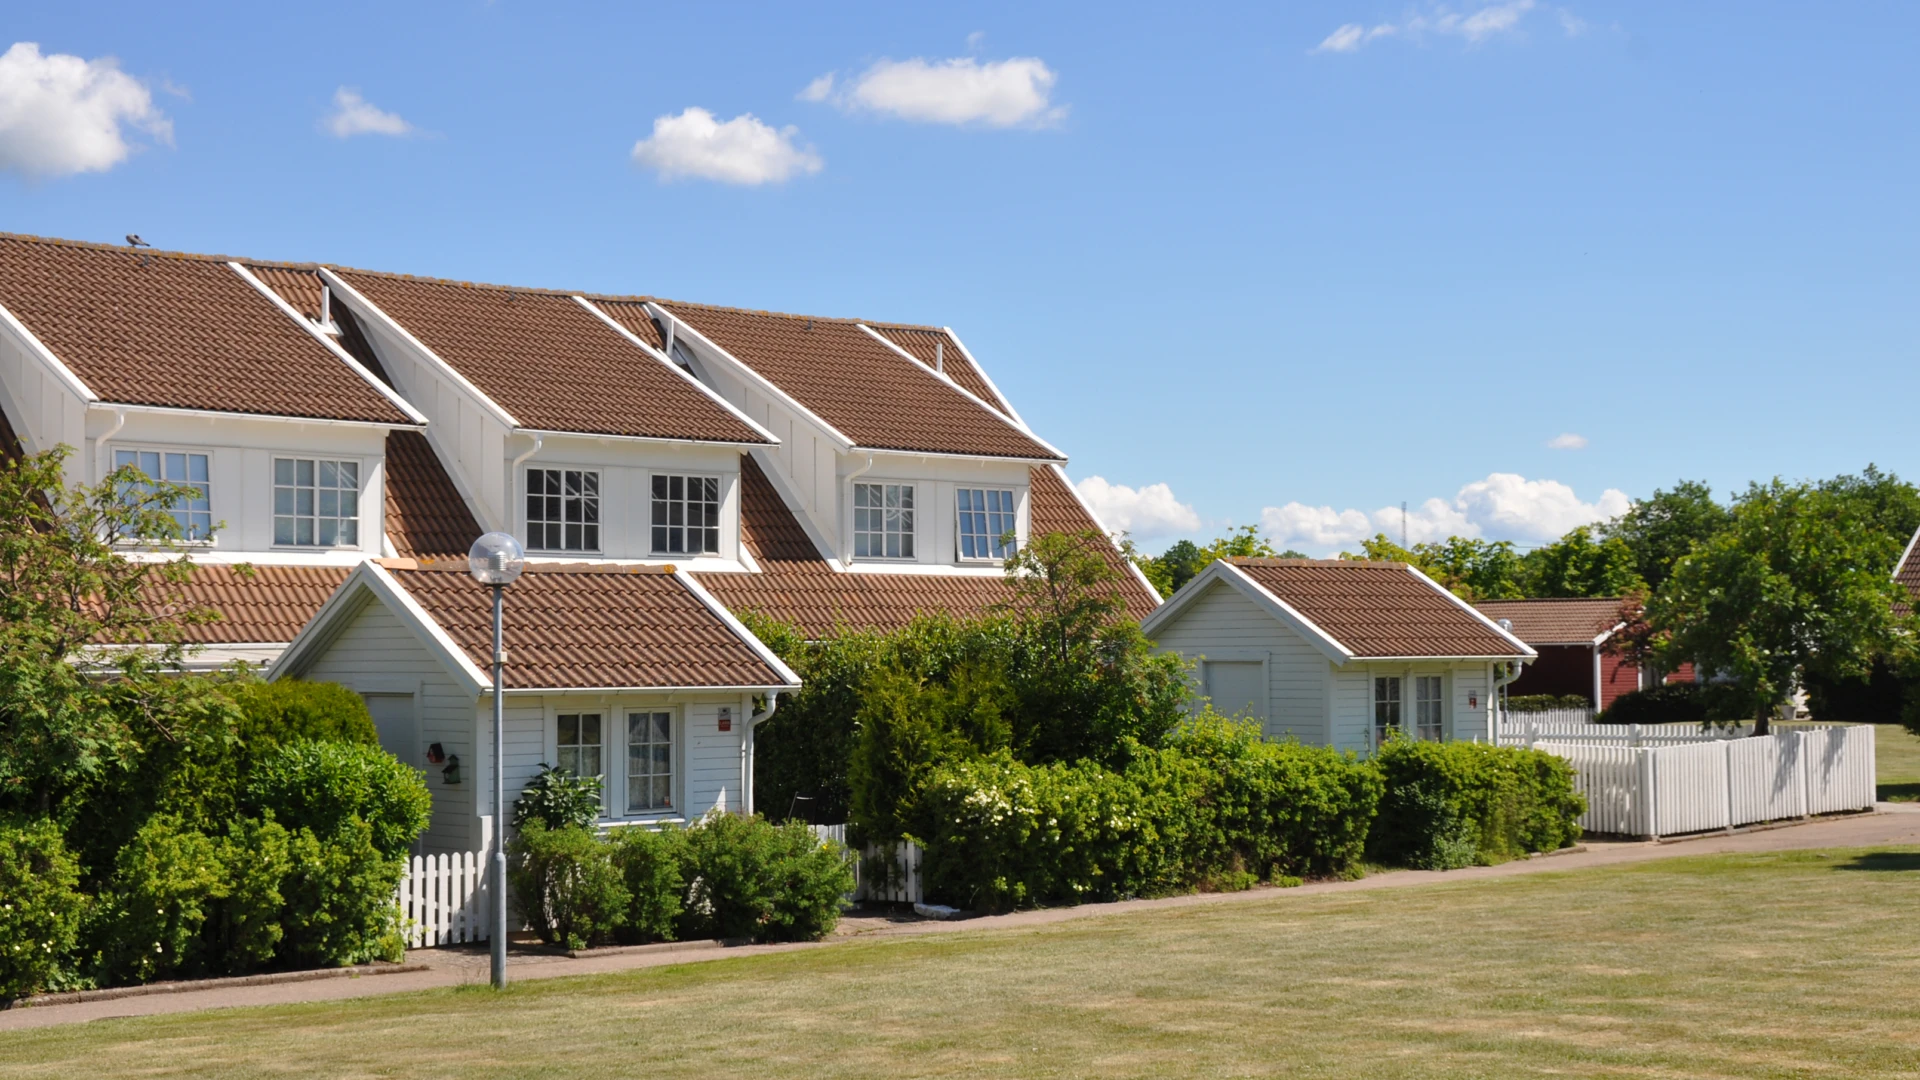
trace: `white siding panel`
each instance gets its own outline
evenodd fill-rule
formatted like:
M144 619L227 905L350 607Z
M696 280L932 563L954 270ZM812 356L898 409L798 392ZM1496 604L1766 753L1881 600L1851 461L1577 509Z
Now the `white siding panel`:
M1317 649L1230 586L1216 584L1187 607L1176 620L1161 629L1157 644L1164 650L1177 652L1191 661L1212 653L1222 658L1245 659L1251 654L1263 654L1267 664L1270 697L1266 710L1266 733L1273 738L1292 736L1309 743L1324 742L1327 729L1327 684L1332 664Z

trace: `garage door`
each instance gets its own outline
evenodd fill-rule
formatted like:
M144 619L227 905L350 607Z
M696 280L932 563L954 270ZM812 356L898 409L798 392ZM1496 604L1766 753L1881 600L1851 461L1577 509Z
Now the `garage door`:
M1267 692L1264 677L1264 665L1257 661L1217 661L1207 660L1203 668L1205 691L1216 711L1224 715L1250 717L1265 721Z

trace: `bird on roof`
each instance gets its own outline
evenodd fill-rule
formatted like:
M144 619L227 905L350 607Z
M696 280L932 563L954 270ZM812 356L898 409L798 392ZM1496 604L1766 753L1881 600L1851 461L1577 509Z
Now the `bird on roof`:
M126 234L125 239L129 246L137 247L151 247L152 245L144 240L136 234Z

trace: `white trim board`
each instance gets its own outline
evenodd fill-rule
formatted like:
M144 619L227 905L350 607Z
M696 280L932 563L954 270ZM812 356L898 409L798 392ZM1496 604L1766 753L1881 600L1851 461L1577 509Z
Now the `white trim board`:
M840 453L851 454L856 444L849 437L792 397L769 379L717 344L697 329L659 303L650 300L641 302L644 310L654 318L670 320L674 325L676 339L683 330L734 368L737 374L789 409L808 419L837 443L836 448Z
M237 261L229 261L226 265L271 302L286 316L304 329L369 385L419 425L428 424L428 418L400 396L395 390L376 377L333 339L304 317L276 291L264 283Z
M521 428L519 422L504 408L483 392L452 365L440 357L391 316L372 302L332 269L322 266L317 268L324 281L332 287L358 316L365 314L399 337L454 383L471 395L484 411L490 412L494 419L511 428Z
M777 445L781 442L773 433L725 398L680 367L664 354L655 349L583 295L573 295L573 299L619 335L670 370L675 376L683 380L764 438L769 444Z
M86 403L99 402L99 397L38 338L26 325L4 306L0 304L0 323L4 323L25 345L28 352L33 355L54 374L55 378Z
M1052 453L1060 461L1068 460L1066 454L1036 434L1022 422L1016 420L960 385L947 374L933 368L870 326L864 323L855 323L859 328L883 346L940 381L986 411L997 420L1008 424Z

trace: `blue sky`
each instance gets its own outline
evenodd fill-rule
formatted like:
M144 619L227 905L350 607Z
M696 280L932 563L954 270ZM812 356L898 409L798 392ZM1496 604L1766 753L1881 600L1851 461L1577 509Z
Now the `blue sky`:
M1920 443L1906 414L1916 388L1916 5L1346 2L1181 10L1155 6L590 7L501 3L234 7L35 5L10 11L0 66L0 229L111 242L134 231L158 246L953 326L1040 433L1071 454L1070 476L1147 546L1261 522L1283 543L1326 552L1410 513L1413 539L1455 531L1532 543L1684 476L1717 486L1881 467L1920 476Z

